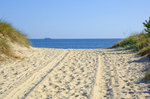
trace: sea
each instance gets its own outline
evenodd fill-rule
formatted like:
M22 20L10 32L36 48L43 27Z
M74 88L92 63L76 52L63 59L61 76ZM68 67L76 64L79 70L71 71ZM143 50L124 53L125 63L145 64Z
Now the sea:
M111 47L111 46L119 41L123 40L121 39L30 39L31 44L33 47L44 48L51 48L66 49L96 49L107 48Z

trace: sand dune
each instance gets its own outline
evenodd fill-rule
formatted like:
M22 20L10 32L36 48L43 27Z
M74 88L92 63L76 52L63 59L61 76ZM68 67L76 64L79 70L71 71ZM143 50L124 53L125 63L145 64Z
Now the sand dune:
M145 82L142 80L144 76L145 70L148 68L149 62L146 58L144 59L132 53L127 52L114 49L111 50L107 49L45 49L35 48L32 50L22 51L25 53L21 54L27 57L22 60L10 60L6 62L0 62L0 99L90 99L102 99L109 98L113 99L130 98L141 99L150 98L150 84Z

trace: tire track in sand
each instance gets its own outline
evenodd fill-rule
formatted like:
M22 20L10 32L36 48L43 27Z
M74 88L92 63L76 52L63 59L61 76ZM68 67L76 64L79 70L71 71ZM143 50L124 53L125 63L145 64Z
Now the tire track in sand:
M46 78L48 74L52 72L59 64L68 54L70 52L66 52L59 56L54 59L53 62L51 62L46 66L39 71L34 73L32 76L23 83L16 88L8 94L5 98L6 99L17 99L19 98L24 99L31 93L34 88L38 85Z
M22 72L22 73L19 77L18 79L13 82L11 82L7 88L8 91L4 94L5 95L0 96L0 98L4 97L8 94L12 92L11 91L19 85L22 85L20 84L25 83L23 82L30 78L33 74L37 72L43 68L45 67L43 66L41 66L36 68L31 66L31 67L27 69L27 70ZM46 62L46 64L48 64L52 62L55 58L60 56L62 54L58 55L58 53L56 54L51 58L49 62Z
M100 54L98 57L98 64L96 76L94 87L92 93L91 99L101 99L101 93L100 95L101 86L100 88L102 77L101 75L102 71L102 60Z

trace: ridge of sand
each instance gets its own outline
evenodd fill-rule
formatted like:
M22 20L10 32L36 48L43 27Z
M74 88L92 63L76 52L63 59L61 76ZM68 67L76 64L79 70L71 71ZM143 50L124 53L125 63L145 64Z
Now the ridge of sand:
M138 99L138 98L143 99L150 98L150 83L148 83L143 80L145 72L149 66L149 61L147 58L141 57L133 53L122 50L114 49L56 49L36 48L31 49L33 50L23 49L17 53L21 55L26 56L23 60L10 60L7 62L0 62L0 99L60 99L103 99L107 98L116 99L126 98L133 99L131 98Z
M102 59L100 55L99 56L99 62L98 60L99 66L98 64L97 70L95 82L92 94L91 99L101 99L102 97L101 98L101 93L99 93L101 89L101 85L102 83L101 82L102 76L101 72L102 74L102 65L103 67L102 63Z

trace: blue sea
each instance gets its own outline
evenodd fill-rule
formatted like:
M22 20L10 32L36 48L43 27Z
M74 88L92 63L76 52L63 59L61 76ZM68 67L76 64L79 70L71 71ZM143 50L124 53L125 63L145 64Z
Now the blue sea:
M30 43L31 41L32 46L42 48L52 48L67 49L94 49L107 48L111 47L111 46L121 40L123 39L30 39Z

